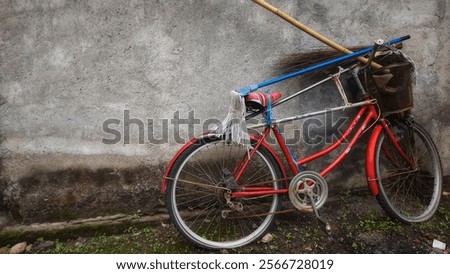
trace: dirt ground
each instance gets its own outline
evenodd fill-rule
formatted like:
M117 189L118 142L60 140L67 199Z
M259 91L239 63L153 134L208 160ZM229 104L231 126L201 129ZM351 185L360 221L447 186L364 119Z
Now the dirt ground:
M433 240L436 239L450 246L450 197L443 197L440 208L432 220L423 224L407 225L391 220L382 210L374 198L369 195L366 189L359 191L349 191L336 195L327 202L320 212L322 216L326 217L332 228L331 234L326 233L324 225L312 214L306 214L295 211L280 215L272 232L273 240L267 243L258 242L242 248L227 252L234 253L282 253L286 254L305 253L328 253L335 254L344 253L397 254L401 253L410 254L420 254L437 252L432 247Z
M162 253L178 254L199 253L239 253L248 254L252 253L265 254L279 253L286 254L310 253L323 254L349 254L354 253L383 254L417 254L444 253L448 252L450 241L450 199L449 195L443 195L439 209L430 221L420 224L406 225L390 219L382 210L375 199L365 190L349 190L342 193L334 193L329 200L321 210L321 214L328 220L332 227L332 234L327 234L322 224L311 214L306 214L295 211L279 215L275 225L271 231L272 239L267 242L259 241L238 249L211 251L198 248L186 241L176 230L167 218L163 218L159 221L145 224L113 227L107 230L99 230L94 233L83 233L75 231L71 236L62 238L38 237L25 252L32 253L119 253L123 254ZM447 251L433 249L432 243L435 239L447 244Z

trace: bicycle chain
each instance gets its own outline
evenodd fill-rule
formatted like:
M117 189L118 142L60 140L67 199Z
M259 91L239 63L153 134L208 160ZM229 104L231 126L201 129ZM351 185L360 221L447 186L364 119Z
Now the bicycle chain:
M199 183L187 180L181 179L172 178L172 177L163 176L163 180L164 179L175 181L179 181L180 182L198 186L226 190L230 190L230 189L216 185L209 185L201 183ZM290 177L289 177L260 182L252 184L248 184L243 187L249 186L253 186L262 184L271 183L282 181L287 181L293 178L292 176Z
M283 214L295 211L298 209L291 208L291 209L282 210L268 213L263 213L250 215L231 217L227 217L227 219L232 219L230 220L237 219L248 218L259 217L278 214ZM175 181L179 181L179 182L207 188L220 189L228 191L230 191L228 188L222 187L215 185L210 185L204 184L182 179L177 179L170 177L165 176L162 178ZM293 178L291 177L287 177L285 178L277 179L250 184L246 185L247 186L254 186L254 185L270 183L282 181L287 181ZM308 213L311 211L307 211Z
M227 188L216 185L209 185L201 183L197 183L192 181L181 179L177 179L165 176L162 178L174 181L176 181L193 185L203 187L218 189L220 189L228 191L230 190Z

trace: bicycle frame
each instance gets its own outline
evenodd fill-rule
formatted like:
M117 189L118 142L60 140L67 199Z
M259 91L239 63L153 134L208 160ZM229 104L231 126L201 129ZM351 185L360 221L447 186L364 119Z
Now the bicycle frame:
M237 182L247 166L252 156L265 141L270 132L272 132L279 146L293 176L297 175L301 170L302 166L326 155L333 151L348 141L346 146L336 158L322 170L319 174L324 177L327 175L342 162L365 132L366 130L375 125L366 148L366 172L368 180L368 185L370 193L375 197L378 193L378 188L376 184L376 180L373 156L375 152L376 141L383 130L392 142L401 155L409 164L414 170L414 163L406 154L399 145L386 120L380 118L379 111L376 106L376 101L369 98L362 102L353 104L349 103L344 93L340 92L345 103L344 106L338 107L332 109L309 113L303 115L287 118L274 122L269 125L265 124L265 128L260 136L256 138L256 143L251 151L250 155L244 155L234 170L233 173ZM326 113L326 112L356 107L360 108L338 140L317 152L301 159L297 160L287 145L284 137L278 128L278 124L286 122ZM281 194L288 194L288 188L276 189L269 187L260 187L244 186L238 187L238 191L231 193L231 198L239 198L253 196ZM338 77L341 73L332 76L319 83L322 83L327 80L334 79L339 91L341 87ZM288 98L290 99L312 88L308 88L299 92ZM276 154L273 155L277 162L281 162L280 157ZM259 127L263 124L261 124L248 128L254 128ZM349 136L353 133L354 134L349 141ZM287 180L287 178L282 178L281 181ZM276 105L283 103L288 100L285 100Z
M299 167L318 159L341 146L348 138L352 132L354 132L353 136L345 148L334 161L333 161L323 169L320 173L321 176L325 176L328 174L341 163L351 150L355 144L361 137L366 129L379 117L378 113L374 105L368 101L367 101L366 105L362 106L353 118L345 131L339 139L330 145L313 154L296 161L292 155L287 145L283 136L280 132L277 125L267 126L258 140L252 151L255 152L261 145L269 134L271 131L273 133L284 156L291 172L294 176L299 173L301 169ZM287 188L276 190L272 188L250 187L242 187L238 191L231 194L231 198L273 194L284 194L288 192ZM249 156L245 155L236 169L234 175L237 182L248 164L253 154ZM358 123L362 120L362 123L357 127Z

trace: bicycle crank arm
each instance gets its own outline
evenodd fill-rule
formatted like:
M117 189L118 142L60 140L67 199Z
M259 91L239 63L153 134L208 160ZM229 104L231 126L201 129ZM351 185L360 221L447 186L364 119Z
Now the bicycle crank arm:
M312 191L308 189L307 194L311 201L311 203L314 213L319 221L320 221L325 225L325 229L327 233L327 234L331 234L331 227L329 223L326 219L319 215L319 213L312 196Z

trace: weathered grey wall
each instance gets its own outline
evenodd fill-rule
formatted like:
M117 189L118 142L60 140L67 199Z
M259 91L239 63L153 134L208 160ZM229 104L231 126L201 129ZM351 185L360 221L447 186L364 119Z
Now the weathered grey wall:
M0 227L10 220L29 222L141 210L153 212L158 205L158 189L164 166L181 145L174 139L178 129L169 120L165 133L163 119L171 119L178 113L180 118L187 118L190 111L202 122L211 117L222 119L227 112L228 90L267 79L273 75L273 66L279 58L287 54L322 45L248 0L232 1L149 1L143 0L121 1L93 0L76 1L64 0L0 0L0 120L1 138ZM411 33L412 39L406 42L406 52L416 60L419 71L415 112L418 120L429 129L440 151L445 173L450 172L450 150L447 139L450 134L449 89L449 0L406 0L286 1L272 0L274 4L331 39L346 45L367 44L377 38L390 38ZM334 95L316 94L307 96L307 101L290 103L279 115L298 113L299 105L306 110L323 106L339 98ZM109 119L118 119L108 126L123 137L115 144L103 144L101 138L113 139L114 135L105 131L102 124ZM299 86L295 81L276 86L290 94ZM143 144L139 144L138 124L131 119L141 119L144 132ZM151 136L163 140L162 145L148 140L148 130L156 128ZM188 138L188 126L180 125L181 138ZM129 141L123 138L128 127L131 131ZM195 135L202 131L202 125L193 127ZM356 169L347 162L346 170Z

